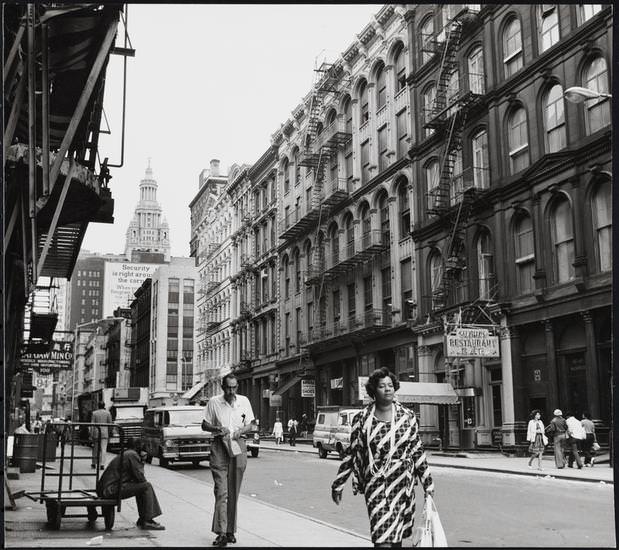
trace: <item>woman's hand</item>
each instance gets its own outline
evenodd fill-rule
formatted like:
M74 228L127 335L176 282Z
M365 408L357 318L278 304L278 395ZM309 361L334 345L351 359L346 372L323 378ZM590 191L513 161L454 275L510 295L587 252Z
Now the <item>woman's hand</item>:
M337 505L339 505L342 499L342 491L338 491L334 489L332 489L332 498L333 502Z

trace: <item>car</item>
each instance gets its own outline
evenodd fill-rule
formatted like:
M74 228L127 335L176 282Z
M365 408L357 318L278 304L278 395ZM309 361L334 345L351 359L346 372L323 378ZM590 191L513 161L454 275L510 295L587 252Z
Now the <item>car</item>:
M355 415L360 412L361 408L354 408L338 406L327 406L318 408L318 413L312 439L313 447L318 448L319 458L326 458L329 452L336 451L341 459L344 457L347 449L350 445L350 438L352 421Z
M246 444L248 451L252 457L258 457L260 446L260 437L258 432L250 432L247 437Z
M210 449L213 435L209 432L204 432L201 427L205 406L184 405L182 406L161 406L149 409L145 412L140 440L147 455L146 461L150 463L153 457L158 457L160 466L167 467L170 463L187 461L192 462L194 466L198 466L200 462L210 458Z

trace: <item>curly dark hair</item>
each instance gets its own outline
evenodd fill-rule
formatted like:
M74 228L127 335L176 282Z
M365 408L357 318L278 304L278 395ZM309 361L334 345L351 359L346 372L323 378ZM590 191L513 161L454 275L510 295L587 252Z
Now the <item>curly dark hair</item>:
M391 378L395 392L399 389L400 385L398 380L395 374L390 371L387 367L382 367L374 371L369 378L365 386L366 391L368 395L371 399L375 399L376 391L379 381L380 380L387 377Z
M541 417L541 411L539 409L535 409L531 411L530 416L529 414L530 419L534 419L536 414L539 413Z

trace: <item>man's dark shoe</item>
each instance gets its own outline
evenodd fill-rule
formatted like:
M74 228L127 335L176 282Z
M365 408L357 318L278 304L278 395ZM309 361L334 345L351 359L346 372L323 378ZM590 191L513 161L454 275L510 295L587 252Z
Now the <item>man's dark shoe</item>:
M221 547L225 547L227 544L227 536L222 534L223 535L218 535L212 544L215 546Z
M144 523L144 519L142 518L138 518L137 522L136 520L136 524L138 527L142 527Z
M153 520L149 520L151 521L144 521L141 526L142 529L149 530L165 530L165 527L162 525Z
M232 533L226 533L227 542L233 544L237 542L237 541L234 534Z

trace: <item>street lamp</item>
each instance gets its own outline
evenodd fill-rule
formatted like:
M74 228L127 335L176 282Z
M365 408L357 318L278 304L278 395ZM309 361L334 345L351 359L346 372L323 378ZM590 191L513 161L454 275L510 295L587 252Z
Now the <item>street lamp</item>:
M612 98L612 94L597 91L587 88L576 86L566 89L564 93L564 97L569 101L573 103L581 103L585 101L590 99L605 98Z

